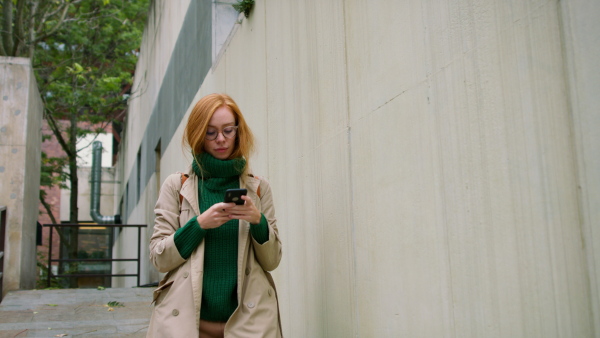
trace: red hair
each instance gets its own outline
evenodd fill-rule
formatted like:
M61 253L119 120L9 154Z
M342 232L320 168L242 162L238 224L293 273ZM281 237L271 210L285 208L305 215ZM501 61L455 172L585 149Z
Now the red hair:
M182 140L184 147L189 146L194 154L197 155L205 152L204 148L205 144L205 137L208 127L209 122L216 110L222 106L226 106L230 108L234 116L236 124L238 127L233 151L228 159L241 157L245 158L247 163L254 150L254 137L241 112L238 106L232 98L228 94L214 93L203 97L197 102L192 110L187 122ZM243 171L247 172L248 163Z

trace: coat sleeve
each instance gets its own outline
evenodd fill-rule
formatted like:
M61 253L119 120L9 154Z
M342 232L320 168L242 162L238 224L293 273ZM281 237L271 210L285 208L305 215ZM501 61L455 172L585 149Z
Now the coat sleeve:
M261 212L268 221L269 239L265 243L261 244L252 238L252 242L256 258L264 271L271 271L277 268L282 258L282 244L278 233L277 222L275 216L275 209L273 203L272 191L269 183L265 179L261 178L260 183L261 194L260 198L261 204Z
M160 272L167 272L176 268L186 261L180 254L174 242L174 235L177 229L180 228L179 197L179 191L181 183L179 174L172 174L167 178L162 186L154 211L155 215L154 229L149 248L150 254L150 260L156 269Z

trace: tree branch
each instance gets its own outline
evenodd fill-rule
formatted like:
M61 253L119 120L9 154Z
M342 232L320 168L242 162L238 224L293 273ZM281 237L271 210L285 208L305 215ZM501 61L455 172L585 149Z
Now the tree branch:
M50 12L49 2L44 0L32 0L32 6L34 2L36 6L36 7L40 14L36 14L38 17L36 24L38 25L36 29L33 25L36 35L43 31L45 22L49 16L48 15L49 10ZM58 9L62 8L59 4ZM61 3L64 4L64 0L62 0Z
M25 4L26 0L17 0L17 8L15 26L16 31L15 34L15 38L13 50L13 55L18 56L20 55L19 51L22 45L25 45L25 37L24 24L23 26Z
M65 18L69 8L69 6L78 2L80 1L74 1L71 3L64 3L59 8L58 10L50 14L57 13L60 9L62 12L60 18L55 26L44 34L40 36L39 36L31 43L34 44L40 41L53 34L61 27L65 20ZM43 19L41 23L45 22L50 15L44 15ZM37 33L39 34L44 25L41 24Z
M59 224L53 214L52 215L51 207L40 194L40 201L46 210L46 211L50 218L53 224ZM60 228L56 227L57 234L59 235L60 241L62 243L69 243L68 240L63 233Z
M56 10L50 13L46 13L45 18L51 17L55 15L64 10L64 9L59 6ZM67 6L75 5L81 2L83 0L77 0L64 2L66 1L62 0L62 4ZM63 15L64 17L64 12Z
M31 4L30 8L29 19L28 29L29 37L28 37L30 42L29 45L29 49L28 54L29 58L31 58L33 63L33 57L35 49L35 45L33 41L35 37L35 31L34 27L35 23L35 17L37 12L38 6L38 2L36 1L31 1L30 4Z
M67 156L72 157L76 156L76 154L73 154L65 139L64 139L60 129L57 124L52 115L45 112L44 114L48 123L48 125L57 139L59 143L67 155Z
M13 22L13 6L12 1L3 1L3 16L2 35L4 51L12 52L13 48L13 36L12 34L13 30L12 26ZM13 55L7 55L10 56L15 56Z
M7 54L4 47L4 43L3 34L0 34L0 55L7 55Z
M52 212L51 207L45 199L42 192L44 191L41 188L40 190L40 195L39 197L40 201L45 209L53 224L58 224L58 223Z

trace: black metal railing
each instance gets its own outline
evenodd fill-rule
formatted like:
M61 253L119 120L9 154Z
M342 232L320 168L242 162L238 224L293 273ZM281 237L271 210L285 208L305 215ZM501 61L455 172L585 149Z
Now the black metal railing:
M52 278L89 277L137 277L137 286L140 287L140 268L141 246L141 229L147 226L144 224L133 225L127 224L44 224L44 226L50 228L48 258L48 263L47 286L50 287ZM137 254L138 252L137 258L88 258L66 259L52 259L53 237L53 229L56 227L71 227L88 228L91 226L109 228L130 228L134 227L138 229ZM84 263L95 262L137 262L137 273L133 274L94 273L90 274L76 273L60 274L52 274L52 262L65 263L86 262Z
M4 265L5 243L5 236L7 224L7 211L6 206L0 206L0 302L2 301L3 289L3 283Z

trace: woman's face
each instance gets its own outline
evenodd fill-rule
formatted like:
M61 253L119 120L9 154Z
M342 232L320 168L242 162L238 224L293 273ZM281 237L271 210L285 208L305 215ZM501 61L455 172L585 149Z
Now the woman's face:
M234 150L235 141L237 136L237 132L231 139L224 136L223 129L227 127L236 125L234 114L228 106L222 106L216 110L210 120L207 131L207 135L217 133L215 140L205 140L204 149L207 152L217 159L223 160L228 159Z

